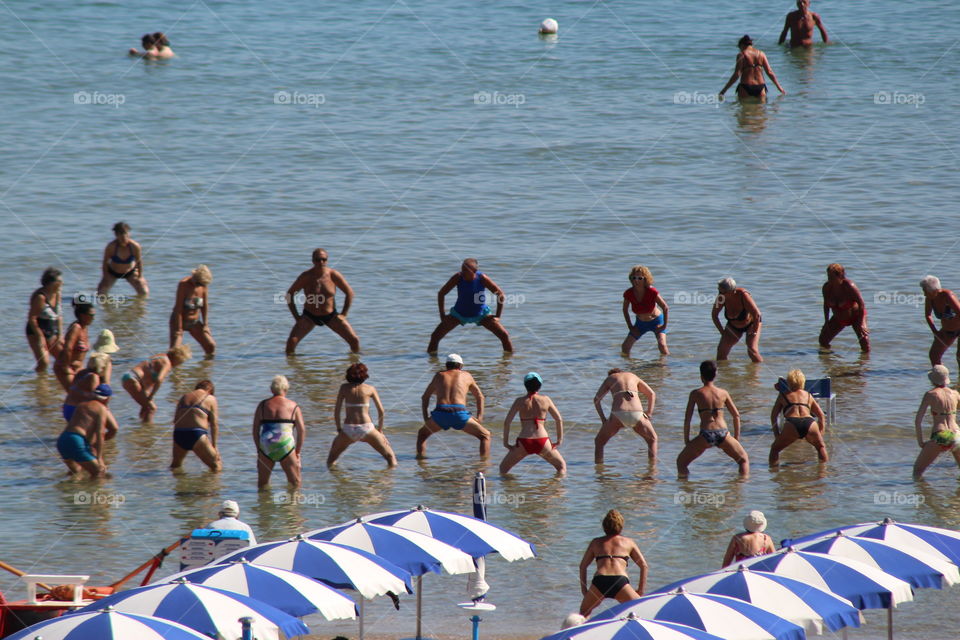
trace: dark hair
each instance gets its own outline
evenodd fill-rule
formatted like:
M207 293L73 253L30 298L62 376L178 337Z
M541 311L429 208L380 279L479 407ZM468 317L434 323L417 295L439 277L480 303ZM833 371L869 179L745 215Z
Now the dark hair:
M198 382L195 386L194 390L204 390L208 392L208 394L212 396L215 395L215 388L213 383L209 380L204 379Z
M318 258L321 253L328 253L325 249L321 248L315 248L311 255L311 261L316 262Z
M363 363L355 363L348 368L346 372L346 380L351 383L356 384L362 383L369 377L368 368Z
M611 368L607 373L607 375L613 375L613 374L622 372L622 370L618 368Z
M712 381L716 378L717 372L717 363L712 360L702 361L700 365L700 376L706 381Z
M463 366L462 363L450 362L449 361L445 363L446 370L450 370L457 369L462 369Z
M89 314L93 313L94 308L94 304L88 303L84 303L74 304L74 308L75 316L79 319L80 314Z
M538 379L534 377L524 380L524 385L527 391L532 393L540 390L542 386L542 382Z
M748 35L744 35L738 42L738 47L742 49L753 44L752 38Z
M169 41L163 32L156 32L152 34L154 43L160 46L169 46Z
M141 44L144 49L148 49L154 46L155 42L154 41L154 35L149 33L143 35L141 39Z
M119 222L114 225L112 229L115 234L125 233L129 233L131 229L130 225L124 222Z
M58 280L61 276L61 271L52 267L48 267L43 273L41 277L41 285L45 286Z

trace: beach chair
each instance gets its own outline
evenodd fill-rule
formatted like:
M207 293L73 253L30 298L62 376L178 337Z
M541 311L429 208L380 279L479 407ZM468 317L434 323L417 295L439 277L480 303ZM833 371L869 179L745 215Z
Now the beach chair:
M826 419L828 425L833 425L835 421L836 401L837 395L832 392L831 381L830 377L816 379L807 379L805 383L805 390L811 394L816 399L823 409ZM787 392L789 388L785 379L781 377L778 380L776 387L779 392L783 393Z

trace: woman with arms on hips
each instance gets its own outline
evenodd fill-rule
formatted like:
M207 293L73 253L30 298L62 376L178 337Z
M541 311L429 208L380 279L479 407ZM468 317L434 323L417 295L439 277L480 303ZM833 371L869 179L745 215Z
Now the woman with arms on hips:
M594 405L601 420L601 428L595 438L595 465L603 462L605 444L622 428L630 428L648 443L648 459L655 462L657 455L658 439L652 423L651 416L654 410L657 395L645 382L633 373L614 368L608 371L608 375L595 395ZM608 392L612 395L611 415L605 417L602 401ZM641 395L647 398L647 409L645 412Z
M656 337L658 348L662 355L668 355L666 336L668 317L668 306L658 291L653 287L654 279L649 269L641 265L636 265L630 270L629 279L632 286L623 293L622 311L629 332L622 345L622 353L628 357L635 342L647 332L653 332ZM635 321L631 323L630 316L631 308L635 316Z
M786 379L788 390L779 393L771 412L771 422L775 437L769 456L769 465L773 467L779 464L779 453L795 442L804 440L813 446L817 451L819 462L826 463L829 459L823 437L826 423L824 413L814 397L805 388L805 376L801 370L795 369L788 372ZM779 422L782 414L785 425L780 429Z
M37 372L46 370L51 356L55 358L59 355L63 342L61 338L62 332L62 317L61 294L62 286L61 271L51 267L44 271L41 277L41 286L31 294L26 329L27 340L35 358Z
M130 225L124 222L118 222L113 227L115 239L108 243L105 248L102 263L102 277L98 287L98 295L103 296L107 294L115 282L120 279L127 280L139 295L147 296L149 291L147 282L143 275L142 250L141 245L130 238Z
M306 430L302 412L297 403L287 398L286 394L289 389L289 382L285 376L278 375L273 378L270 387L273 396L260 402L255 412L253 423L253 438L257 452L258 489L262 489L268 485L275 464L279 462L286 475L289 484L298 489L301 484L301 452L305 437Z
M579 567L580 583L583 598L580 608L580 615L587 617L605 598L612 598L620 602L625 602L639 598L645 592L648 566L636 543L631 539L621 534L624 524L624 518L616 509L608 511L602 522L604 536L593 539L588 546ZM630 560L636 563L640 569L638 588L634 591L627 574L627 568ZM587 569L595 560L596 570L590 585L586 582Z
M369 376L368 368L363 363L355 363L346 370L346 383L340 386L335 406L335 419L337 434L332 442L327 461L328 466L333 465L346 448L355 442L366 442L385 458L389 467L394 467L397 463L396 456L383 432L384 420L384 409L375 387L365 383ZM371 418L369 409L371 401L377 409L378 419L376 427ZM341 420L341 410L345 411L343 424Z

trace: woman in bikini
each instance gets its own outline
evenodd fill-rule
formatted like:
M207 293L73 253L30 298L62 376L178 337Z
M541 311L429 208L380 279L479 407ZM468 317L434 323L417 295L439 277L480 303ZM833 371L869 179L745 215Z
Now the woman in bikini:
M726 360L732 347L739 342L742 336L746 333L746 344L749 356L752 361L758 363L763 361L758 348L762 319L759 309L752 297L746 289L737 287L734 279L727 277L718 282L718 295L712 309L712 319L721 336L717 349L717 360ZM721 309L727 322L725 328L721 323L719 317Z
M74 295L73 304L76 320L70 324L64 337L62 347L54 363L53 370L64 391L69 391L74 377L83 367L85 358L90 350L88 328L95 319L95 309L88 296L81 294Z
M180 469L186 456L192 450L214 473L222 470L221 458L216 446L218 431L218 404L214 394L216 389L210 380L202 380L196 384L194 390L183 395L179 400L175 410L171 469Z
M867 314L861 293L854 283L845 277L845 269L841 264L833 263L827 267L827 281L822 287L824 322L819 338L820 346L828 350L831 342L846 326L851 326L858 337L861 350L867 353L870 349L869 338L869 330L867 326Z
M107 376L110 365L110 357L104 353L93 353L88 360L86 368L80 371L75 375L62 405L62 414L65 420L69 422L79 404L96 398L95 392L101 384L109 388L109 380Z
M287 398L286 394L289 389L289 382L285 376L278 375L273 378L270 387L273 396L260 402L255 412L253 422L253 438L257 452L258 489L262 489L268 485L275 463L279 462L286 475L289 484L298 489L301 484L301 452L306 432L303 416L297 403Z
M931 366L941 364L942 356L960 335L960 301L951 290L941 288L940 280L934 276L928 274L919 282L925 297L925 318L934 338L929 353ZM941 329L937 329L933 316L941 321ZM960 365L960 346L958 346L957 359Z
M147 296L149 292L147 281L143 276L142 251L140 244L130 238L130 226L124 222L118 222L112 227L116 238L107 244L104 253L102 264L102 277L97 290L98 296L105 296L118 279L126 279L140 296Z
M914 478L919 479L927 468L942 453L949 451L960 468L960 428L957 423L956 416L960 399L960 393L950 387L949 371L945 366L937 364L933 367L927 376L934 387L924 394L915 418L916 437L921 450L915 462L913 472ZM923 419L929 407L933 418L932 438L924 442L922 430Z
M35 358L36 364L35 371L46 371L51 355L55 358L59 355L62 345L62 321L61 300L62 280L60 271L51 267L42 272L41 286L31 294L26 329L27 340Z
M739 442L740 432L740 415L728 392L714 384L717 372L717 365L715 361L705 361L700 364L700 374L703 386L690 393L685 413L684 428L685 447L677 458L678 475L682 478L689 476L688 465L711 447L718 447L738 464L740 475L744 478L749 477L749 461L747 453ZM700 433L695 437L690 439L690 428L694 410L698 411L700 418ZM733 419L733 435L729 433L723 414L724 409L729 411Z
M646 333L652 331L656 337L659 351L663 355L669 355L666 338L668 315L668 306L658 291L653 287L654 279L649 269L645 266L637 265L630 270L629 278L632 287L624 291L622 310L628 330L628 334L621 346L622 355L628 356L635 342ZM635 321L631 323L630 316L631 308L636 317Z
M340 386L335 406L335 420L337 433L331 445L327 460L327 466L333 465L339 457L351 444L362 441L368 444L384 457L389 467L394 467L397 463L396 457L386 437L383 433L384 411L381 401L375 387L365 383L369 376L368 368L363 363L355 363L346 370L346 383ZM370 416L369 406L372 400L378 412L378 419L376 427ZM341 408L345 411L344 422L341 424Z
M769 455L769 465L774 468L779 462L779 455L786 448L795 442L804 440L812 445L817 451L819 462L824 463L829 460L823 436L826 422L823 411L812 395L805 390L805 377L801 370L795 369L788 372L786 378L788 390L779 393L771 412L771 422L775 436ZM782 414L784 421L783 429L778 425Z
M141 421L150 422L157 409L153 399L165 379L174 368L181 365L193 356L188 345L180 345L170 349L165 353L157 354L133 367L121 377L122 386L141 407L140 414Z
M181 344L184 329L202 346L206 355L210 356L214 353L216 345L209 327L209 294L208 287L212 280L212 273L206 265L201 264L188 276L178 282L175 304L170 319L170 347Z
M633 373L614 368L608 371L608 375L594 397L594 404L601 421L601 427L595 439L595 465L603 462L605 444L622 428L632 429L648 443L648 457L650 461L656 461L658 441L651 419L656 400L656 394L645 382ZM609 417L604 415L602 400L608 392L612 394L612 405ZM647 411L645 411L640 395L646 396L647 401Z
M583 598L580 608L580 615L587 617L605 598L612 598L622 603L639 598L645 592L648 565L635 542L621 534L624 524L623 516L615 509L609 511L601 522L605 535L594 539L590 542L581 561L579 570L581 591ZM640 577L637 590L633 590L626 572L628 564L631 559L640 567ZM586 582L587 569L596 560L596 571L590 585Z
M761 51L753 47L753 42L749 35L745 35L737 42L740 52L737 56L733 73L719 95L722 98L727 90L739 79L740 83L737 87L737 95L739 99L750 98L758 98L762 102L766 100L767 87L764 81L764 71L782 94L786 94L776 77L765 54Z
M763 513L755 510L750 512L744 519L743 524L745 531L734 535L731 539L723 559L722 567L726 567L733 562L737 562L775 552L776 548L771 537L764 533L767 523Z
M500 474L507 474L511 468L528 455L538 455L553 465L560 476L566 473L566 464L558 449L562 443L563 435L563 425L562 418L551 398L539 394L543 381L541 376L535 372L529 372L523 379L527 394L516 399L510 409L504 421L503 443L508 452L500 464ZM519 413L521 429L514 445L510 443L510 427L514 418ZM554 419L557 430L557 441L551 442L545 424L548 413Z

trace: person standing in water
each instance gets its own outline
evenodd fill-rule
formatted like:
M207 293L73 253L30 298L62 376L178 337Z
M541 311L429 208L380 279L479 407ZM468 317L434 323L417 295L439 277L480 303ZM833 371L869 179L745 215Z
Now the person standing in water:
M622 311L628 330L628 334L621 346L622 355L628 356L635 342L646 333L652 331L656 337L658 348L662 355L669 355L666 337L669 310L665 301L654 286L654 277L647 267L637 264L631 269L629 277L632 287L624 291ZM631 322L630 315L631 308L636 317L635 322Z
M933 341L929 351L929 357L932 366L942 364L942 357L946 351L956 340L960 333L960 302L953 291L942 288L939 279L931 275L927 275L919 282L925 297L925 319L933 335ZM937 329L934 318L941 320L941 328ZM958 365L960 365L960 346L958 346L957 355Z
M732 563L741 561L775 552L776 548L772 538L764 532L767 526L766 518L762 512L753 510L742 520L745 531L732 536L722 562L722 567L726 567Z
M579 566L580 586L583 598L580 608L580 615L586 617L607 598L612 598L621 603L636 599L643 595L646 585L648 566L635 541L623 535L624 517L615 509L608 511L602 522L604 536L591 540ZM633 589L626 571L630 560L634 561L640 569L640 577L637 589ZM595 575L589 585L586 580L587 570L593 561L597 562Z
M478 261L474 258L469 258L463 261L460 271L452 276L441 288L438 293L438 304L440 321L431 336L427 349L428 354L437 353L441 339L458 326L473 324L482 326L499 338L505 352L513 352L513 346L508 333L500 320L504 307L505 294L488 276L479 271ZM445 310L445 295L455 288L457 289L457 301L447 314ZM486 293L487 289L495 296L498 302L496 312L491 315L491 309L486 303Z
M738 47L740 51L737 56L733 73L719 95L722 98L727 90L739 79L740 83L736 90L739 99L750 98L757 98L761 101L766 101L767 88L764 78L764 71L782 95L786 93L778 81L765 54L761 51L753 47L753 42L749 35L745 35L738 41Z
M35 371L46 371L51 356L56 359L62 347L62 280L60 271L51 266L42 273L41 286L31 294L26 328L26 338L36 360Z
M737 286L733 278L726 277L718 282L718 295L712 309L712 319L721 336L717 349L717 361L726 360L732 347L738 343L745 333L747 338L746 343L749 357L754 362L758 363L763 361L758 347L762 321L759 309L749 292L745 289ZM722 325L719 318L722 309L726 322L726 326Z
M595 438L595 465L603 462L605 444L622 428L632 429L648 443L648 459L655 462L657 456L658 438L653 426L651 418L656 402L656 394L645 382L633 373L614 368L609 370L607 376L594 397L594 405L601 420L601 428ZM604 415L602 401L608 392L612 394L612 405L609 417ZM647 397L647 410L645 411L640 395Z
M94 478L107 475L107 467L104 461L103 452L104 442L113 438L118 430L117 421L106 405L112 393L108 386L101 384L96 388L93 399L82 402L77 406L64 430L59 436L56 446L70 474L75 475L85 470Z
M700 374L703 386L690 393L685 413L684 428L685 447L677 458L678 477L684 478L689 475L688 465L711 447L718 447L738 464L740 475L744 478L749 477L749 461L747 453L739 441L741 424L739 412L728 392L714 384L717 372L717 364L713 361L703 361L700 366ZM695 409L700 415L700 433L695 437L690 439L690 429L692 417ZM723 414L724 409L730 412L734 422L732 438L727 428Z
M769 453L769 465L774 468L779 462L779 456L782 451L795 442L804 440L815 448L820 462L825 464L829 459L823 436L825 432L826 422L824 413L814 397L805 388L805 376L801 370L795 369L788 372L786 377L787 389L779 393L771 412L771 422L775 437ZM784 421L783 429L778 425L782 414Z
M69 325L63 340L63 344L54 364L53 370L64 391L69 391L74 377L83 367L84 361L90 348L88 329L95 318L95 307L86 294L76 294L72 302L74 309L76 320Z
M819 15L809 10L810 0L796 0L797 10L789 12L786 17L783 29L778 40L778 44L783 44L789 32L790 35L790 47L809 46L813 45L813 38L814 28L819 29L823 42L828 43L829 39Z
M535 372L529 372L523 379L527 394L516 399L510 409L504 421L503 434L503 443L508 452L500 464L500 474L506 474L518 462L529 455L538 455L552 464L560 475L566 474L566 462L558 451L563 439L563 420L551 398L539 394L543 381L541 375ZM522 427L514 445L510 443L510 426L514 418L519 413ZM546 418L548 414L555 420L557 432L557 440L552 443L545 428Z
M191 451L213 472L220 472L222 468L222 461L216 445L218 436L218 406L213 383L208 380L200 380L193 390L181 396L176 406L174 421L173 442L171 469L180 469L187 454Z
M192 354L190 346L181 344L170 349L165 353L157 354L139 363L121 376L121 383L124 388L140 407L140 419L145 422L150 422L157 410L157 406L153 401L163 382L175 367L179 366L191 358Z
M960 428L957 423L956 416L960 402L960 393L950 387L949 371L945 366L938 364L927 374L933 388L925 393L916 414L915 425L917 441L921 449L913 468L913 478L920 479L924 472L941 454L949 451L960 468ZM922 429L923 421L928 408L932 415L933 423L931 440L924 441Z
M116 238L108 243L105 248L102 263L102 277L97 290L98 296L105 296L118 279L126 279L140 296L147 296L149 292L148 284L143 275L142 250L141 245L130 238L130 226L124 222L118 222L112 227Z
M846 327L851 326L856 334L862 351L869 352L870 348L867 314L863 297L854 283L845 277L845 269L841 264L833 263L826 268L828 280L822 287L824 322L819 338L819 343L822 348L829 349L831 341Z
M480 458L489 457L490 449L490 432L482 426L484 407L484 397L479 387L471 374L463 370L463 359L457 354L449 354L446 359L445 370L436 374L422 395L422 412L425 425L418 431L416 450L418 459L425 458L425 442L430 436L439 431L452 429L470 434L479 440ZM477 407L476 417L472 417L466 406L466 397L468 393L474 397ZM434 394L438 398L435 409L428 413L430 399Z
M212 273L206 265L202 264L192 271L191 275L180 280L178 284L175 303L170 319L170 348L181 345L184 329L197 341L208 356L213 356L216 346L209 325L209 287L213 278Z
M289 309L295 320L295 324L290 333L286 345L286 355L293 355L299 342L317 326L326 326L348 343L351 352L356 353L360 352L360 340L347 320L347 316L354 296L352 289L340 272L328 266L329 255L323 248L316 248L312 255L313 267L301 273L287 291L286 300ZM337 311L335 295L338 289L344 293L344 302L342 312ZM302 313L298 313L296 302L297 294L302 291L305 297Z
M305 438L306 430L302 412L296 402L285 397L290 387L286 376L278 375L273 378L270 387L273 396L260 402L255 412L253 423L253 438L257 452L258 489L262 489L268 485L275 463L279 462L286 475L288 483L298 489L301 484L301 452Z
M369 376L368 368L363 363L355 363L346 370L346 383L340 387L336 401L334 416L337 430L337 434L332 443L328 454L327 465L332 466L343 452L353 443L362 441L368 444L384 457L389 467L394 467L397 463L396 456L383 432L384 422L384 408L375 387L365 383ZM372 401L378 412L378 420L376 426L372 421L369 408ZM344 420L341 424L341 408L345 411Z

